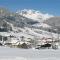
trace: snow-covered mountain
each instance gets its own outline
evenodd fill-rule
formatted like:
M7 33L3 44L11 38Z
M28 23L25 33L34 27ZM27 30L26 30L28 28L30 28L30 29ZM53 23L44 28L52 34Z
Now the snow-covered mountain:
M21 41L22 40L26 40L24 41L31 40L35 41L38 40L36 41L40 40L44 40L45 39L46 40L48 38L52 38L52 34L54 38L57 38L57 34L52 32L54 31L53 29L51 33L51 29L53 27L43 22L50 18L54 16L53 15L45 14L42 13L38 11L32 10L25 10L27 9L19 11L18 11L15 13L10 12L4 9L0 9L0 35L3 36L8 36L6 35L10 36L10 35L14 36L14 39L11 39L11 42L15 42L19 40Z
M23 10L19 10L15 13L17 13L23 16L31 19L36 20L40 22L41 22L49 18L53 17L54 16L47 13L42 13L42 12L31 9L25 9Z

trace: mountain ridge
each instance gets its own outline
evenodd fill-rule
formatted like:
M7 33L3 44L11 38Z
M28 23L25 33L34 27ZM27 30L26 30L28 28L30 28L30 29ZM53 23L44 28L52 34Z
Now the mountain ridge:
M42 13L42 12L31 9L22 9L24 10L20 10L15 13L19 13L18 14L31 19L36 20L40 22L50 18L54 16L47 13Z

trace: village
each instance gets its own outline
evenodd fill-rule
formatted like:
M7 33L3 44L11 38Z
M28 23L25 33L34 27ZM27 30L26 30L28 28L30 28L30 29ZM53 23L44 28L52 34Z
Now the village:
M57 38L55 39L52 37L44 37L40 38L42 37L38 38L34 38L36 37L31 38L29 37L25 37L24 34L19 33L15 32L0 32L0 46L10 47L13 48L13 47L16 48L20 48L27 49L32 48L39 49L43 48L42 49L48 48L48 49L52 48L53 49L58 49L59 47L59 42L60 42Z

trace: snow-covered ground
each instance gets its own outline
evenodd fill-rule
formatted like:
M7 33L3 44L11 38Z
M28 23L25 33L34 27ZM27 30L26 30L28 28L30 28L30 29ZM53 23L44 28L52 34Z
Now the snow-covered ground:
M42 49L38 50L34 49L26 49L12 48L4 47L0 47L0 60L60 60L60 49L55 50L51 49Z

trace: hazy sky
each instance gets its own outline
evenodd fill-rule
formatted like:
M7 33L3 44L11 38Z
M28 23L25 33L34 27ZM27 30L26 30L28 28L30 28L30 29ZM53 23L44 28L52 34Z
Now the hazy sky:
M43 12L46 12L51 14L58 15L60 16L60 0L0 0L0 7L5 7L9 9L10 9L10 10L15 12L16 10L23 9L32 9L39 10Z

